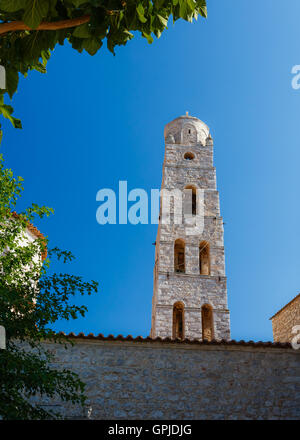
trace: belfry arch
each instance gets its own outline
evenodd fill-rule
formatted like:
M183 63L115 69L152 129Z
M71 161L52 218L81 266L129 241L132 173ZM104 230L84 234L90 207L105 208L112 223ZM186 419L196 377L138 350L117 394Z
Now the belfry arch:
M184 188L184 196L185 200L184 207L185 205L184 211L184 215L188 215L192 214L194 217L197 213L197 188L193 185L189 185Z
M199 269L200 275L210 275L210 246L208 242L206 241L201 241L199 245Z
M173 328L172 335L173 339L184 339L185 335L184 322L184 304L181 302L176 302L173 307Z
M214 337L213 313L213 309L211 305L207 304L206 304L201 307L202 328L202 339L205 340L210 341L215 338Z
M174 249L174 271L177 273L185 273L185 244L184 240L180 239L175 240Z

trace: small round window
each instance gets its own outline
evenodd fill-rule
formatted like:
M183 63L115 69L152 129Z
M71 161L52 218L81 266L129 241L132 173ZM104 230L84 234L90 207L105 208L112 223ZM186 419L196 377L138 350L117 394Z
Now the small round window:
M196 157L195 156L193 153L189 152L186 152L188 153L185 153L184 158L186 160L192 160Z

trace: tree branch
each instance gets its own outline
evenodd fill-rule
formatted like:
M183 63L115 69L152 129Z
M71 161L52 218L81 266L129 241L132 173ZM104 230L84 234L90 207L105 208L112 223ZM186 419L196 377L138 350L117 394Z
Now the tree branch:
M80 17L71 19L63 20L55 22L42 22L36 29L32 29L26 25L23 21L17 21L6 23L0 23L0 35L9 32L13 31L28 30L56 30L74 27L78 26L85 23L89 22L90 18L90 15L85 15Z

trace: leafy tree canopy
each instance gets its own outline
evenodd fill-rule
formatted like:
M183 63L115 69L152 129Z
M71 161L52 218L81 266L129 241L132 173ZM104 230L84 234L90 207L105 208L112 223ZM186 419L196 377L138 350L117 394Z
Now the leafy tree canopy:
M44 341L63 343L67 349L69 341L64 334L53 332L53 324L60 319L75 319L86 314L86 307L72 304L72 298L77 294L90 294L97 291L97 282L86 282L81 277L63 273L54 273L49 271L51 262L55 256L65 264L73 259L72 254L57 248L50 250L46 259L47 239L38 234L34 242L20 238L28 236L26 231L36 216L42 217L50 215L52 210L46 207L40 207L34 204L18 215L14 213L17 201L22 192L22 179L14 177L12 171L4 168L2 159L0 155L0 324L6 328L7 350L0 350L0 416L4 419L42 419L55 417L54 413L46 410L39 404L32 401L33 396L48 397L83 405L85 400L83 383L76 374L65 369L57 370L51 366L52 357Z
M11 98L18 88L19 73L27 76L28 70L36 70L42 73L46 73L46 64L53 50L57 44L63 45L66 39L80 54L84 49L92 56L101 48L105 39L109 50L113 53L115 46L124 45L135 36L131 32L138 31L149 43L153 43L153 36L159 37L166 28L171 14L174 22L181 18L187 21L191 22L199 16L207 17L206 0L0 0L0 64L6 68L6 90L0 91L0 114L9 119L15 128L21 128L21 121L12 116L13 110L11 106L4 103L3 94L7 92Z

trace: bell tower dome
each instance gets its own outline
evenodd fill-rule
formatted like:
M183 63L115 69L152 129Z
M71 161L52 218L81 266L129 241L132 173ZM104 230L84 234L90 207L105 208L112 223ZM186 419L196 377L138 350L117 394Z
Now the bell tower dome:
M172 121L166 125L164 131L164 135L166 143L172 143L182 145L195 145L200 144L205 145L206 140L209 134L209 129L206 124L201 121L197 118L188 115L188 111L185 116L181 116Z

